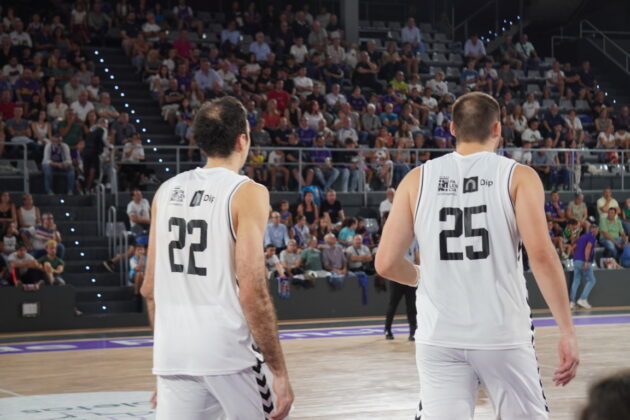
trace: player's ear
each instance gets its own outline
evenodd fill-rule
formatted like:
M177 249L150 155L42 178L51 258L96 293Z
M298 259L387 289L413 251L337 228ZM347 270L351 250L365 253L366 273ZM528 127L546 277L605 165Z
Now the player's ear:
M237 152L247 151L249 147L249 138L246 134L242 134L237 137L236 146L235 148Z
M449 126L451 135L454 135L452 136L457 137L454 122L452 121L450 121Z
M497 138L501 137L501 129L502 131L501 122L499 121L497 121L493 124L492 129L492 134L493 138Z

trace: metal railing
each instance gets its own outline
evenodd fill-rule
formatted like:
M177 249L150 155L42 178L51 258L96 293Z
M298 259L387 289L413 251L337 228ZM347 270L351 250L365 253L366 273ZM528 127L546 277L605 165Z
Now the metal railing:
M129 247L128 236L130 233L123 228L124 224L117 222L117 210L116 206L109 206L107 213L107 226L109 227L108 232L106 232L108 239L108 250L110 258L117 256L122 255L121 262L122 269L119 272L121 286L126 286L129 270L129 260L127 253Z
M462 21L455 25L455 6L451 10L451 22L453 22L452 28L451 39L454 40L456 39L456 33L459 29L463 28L464 32L464 37L463 39L467 40L469 36L469 22L476 17L486 10L489 6L494 5L494 12L495 16L494 20L495 24L495 28L494 32L497 33L499 32L499 0L491 0L486 3L480 7L473 13L469 15Z
M586 40L601 52L628 75L630 75L630 53L613 40L604 32L599 29L588 20L581 20L579 27L579 37Z
M360 148L356 149L334 148L317 149L313 148L277 146L279 147L255 147L251 150L260 150L264 152L281 151L298 155L293 161L278 164L289 169L289 177L294 177L293 170L301 176L296 178L299 188L303 187L302 180L306 169L315 167L324 168L330 167L341 168L346 164L333 161L329 164L325 162L312 162L310 158L312 152L323 150L329 151L333 154L340 152L354 152L358 154L357 167L360 171L359 189L350 193L363 195L364 206L368 204L368 190L366 180L368 169L376 176L375 172L381 163L374 162L374 153L386 150L389 154L389 159L392 164L392 171L396 170L399 178L409 170L424 163L422 156L427 152L434 154L448 154L454 149L440 148ZM625 178L630 172L630 151L621 149L591 149L583 148L575 149L556 149L545 149L551 152L570 152L579 154L583 163L592 165L593 172L600 172L600 175L610 177L620 177L620 190L626 190L626 182ZM191 146L143 146L154 151L165 150L175 150L175 156L161 157L156 161L127 162L136 165L156 165L164 168L160 175L168 174L169 177L183 171L204 165L206 161L183 161L181 153L190 151ZM498 153L510 156L522 153L524 149L509 147L500 149ZM558 166L568 170L574 174L582 165L575 162ZM254 164L270 171L274 164L269 162L265 162ZM112 163L125 165L125 161L117 161L115 151L121 148L117 147L112 153ZM607 157L614 153L619 163L610 163ZM569 189L573 191L580 189L580 185L572 181ZM540 149L530 149L531 154L535 153ZM408 162L404 159L407 155L411 158ZM245 168L252 164L247 162ZM313 182L318 182L316 177Z
M106 222L105 218L106 198L106 188L102 183L98 183L95 188L96 192L97 210L97 231L99 236L103 236L105 231L105 226Z
M10 153L11 157L0 159L0 179L18 179L22 178L23 182L23 189L25 193L30 193L30 175L28 165L28 149L27 144L23 143L4 142L0 142L0 149L3 145L6 155L13 148L22 148L21 152ZM15 162L16 166L13 165Z

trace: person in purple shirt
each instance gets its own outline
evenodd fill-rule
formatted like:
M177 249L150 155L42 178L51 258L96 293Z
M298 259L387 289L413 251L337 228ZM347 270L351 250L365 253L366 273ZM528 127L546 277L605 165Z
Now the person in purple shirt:
M354 111L361 112L365 112L368 104L366 98L362 95L360 86L355 86L352 94L348 98L348 102Z
M341 173L338 169L332 166L332 152L326 148L324 136L318 136L315 141L314 150L309 152L311 162L317 165L313 169L316 178L325 191L326 190L330 189Z
M592 224L587 232L580 236L577 241L573 256L574 262L574 273L570 291L570 304L571 310L575 308L576 304L584 308L592 308L587 299L596 282L592 266L599 228L597 224ZM577 292L583 276L586 281L584 288L579 299L576 302Z
M559 194L557 191L553 191L550 196L550 200L545 203L545 213L547 217L547 220L553 222L554 230L558 237L561 233L567 222L566 215L566 207L564 203L559 199Z
M33 94L39 91L40 87L39 82L32 77L32 71L26 67L23 72L21 77L15 82L14 88L15 94L18 101L27 104L31 101Z
M317 136L317 132L313 129L308 126L308 120L305 116L300 119L300 125L295 131L298 136L300 141L300 145L303 147L309 147L313 146L314 141Z

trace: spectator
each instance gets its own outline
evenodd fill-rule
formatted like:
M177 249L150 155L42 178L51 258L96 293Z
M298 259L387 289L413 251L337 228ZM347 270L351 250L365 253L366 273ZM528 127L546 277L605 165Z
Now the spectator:
M538 69L540 59L539 58L536 50L531 42L530 43L527 34L523 34L520 39L519 43L515 47L517 52L521 55L523 62L524 66L524 70L529 69Z
M111 103L111 98L109 93L104 92L100 94L100 100L94 107L98 117L103 118L107 121L108 125L112 124L119 116L119 114L115 108Z
M168 83L168 89L164 90L160 96L160 103L162 111L162 116L166 122L167 121L173 125L176 121L176 115L185 97L184 93L180 89L177 81L175 78L171 78Z
M287 248L280 252L280 262L285 272L287 277L292 277L299 274L303 274L303 271L300 267L300 255L297 244L296 240L292 239L287 242Z
M383 88L381 84L377 79L376 75L378 74L379 70L377 65L371 61L371 59L367 52L364 51L359 54L359 61L356 66L353 73L353 84L363 88L368 88L376 92L381 92Z
M65 280L61 276L62 273L63 275L65 263L61 258L57 256L57 243L53 240L48 240L45 245L46 254L39 258L37 261L39 265L39 269L42 271L47 284L62 286L66 284Z
M473 62L473 67L482 59L486 57L486 51L482 41L481 41L476 33L473 33L469 39L466 42L464 46L464 55L468 60L468 62Z
M401 30L400 40L403 44L407 43L411 45L412 49L420 53L424 53L425 51L424 45L422 41L421 33L418 27L416 26L414 18L408 18L407 23Z
M379 207L379 211L381 220L385 220L385 219L391 210L392 205L395 194L395 188L388 188L386 192L386 198L380 203Z
M25 68L22 73L20 78L17 79L14 85L14 90L16 97L17 101L28 104L31 100L31 97L35 94L40 91L40 84L37 80L33 78L33 74L30 68Z
M17 56L12 56L9 60L9 62L3 66L2 71L3 75L8 79L8 81L11 85L15 85L17 81L20 77L22 73L24 68L22 64L19 64Z
M136 133L135 125L129 122L129 114L125 112L119 114L117 119L112 123L110 127L110 131L111 135L114 140L114 144L118 146L123 145L130 141L131 137Z
M625 234L621 221L617 216L618 208L609 207L607 214L607 217L602 217L600 221L600 243L607 251L610 256L616 259L622 254L627 237Z
M538 128L539 123L537 119L534 118L529 120L528 124L528 128L522 133L521 138L523 144L527 143L531 143L532 147L536 147L541 145L543 141L543 138Z
M335 159L340 169L342 187L342 192L355 192L362 191L364 186L360 166L361 157L357 151L356 152L357 144L350 136L343 141L345 150L341 152L337 152L337 156Z
M62 96L60 93L56 93L52 102L48 103L46 110L47 115L51 120L55 122L55 126L59 122L63 120L65 116L68 109L68 105L62 101Z
M31 130L29 121L22 118L24 110L23 106L16 106L13 111L13 118L6 121L6 129L9 135L10 142L17 144L26 144L33 143Z
M8 260L11 269L15 276L15 282L16 286L21 286L24 284L35 284L37 288L45 283L42 276L41 266L34 257L26 252L26 247L23 245L19 245L16 251L9 255Z
M359 134L359 144L364 145L373 146L381 126L381 119L375 114L376 108L374 104L367 104L367 112L362 114L360 119L362 130Z
M370 266L373 260L372 252L370 250L367 246L363 244L363 236L357 234L352 239L352 243L344 250L348 264L348 269L358 278L365 278L367 281L367 272L374 272L373 268Z
M46 254L45 246L48 241L53 240L57 243L56 248L56 255L62 258L65 254L65 248L61 242L61 236L54 221L54 216L50 213L44 213L42 216L42 224L35 226L35 231L31 243L31 249L30 253L37 259Z
M12 201L9 192L3 191L0 195L0 231L4 231L6 224L11 223L17 223L18 219L16 218L18 217L15 205Z
M575 109L571 109L567 114L564 121L567 128L575 131L576 141L577 144L580 145L583 143L584 137L584 133L583 126L580 119L577 116Z
M312 235L308 243L308 247L301 252L300 257L300 265L305 273L305 277L325 277L330 274L324 270L322 263L322 252L318 247L318 236Z
M355 236L358 224L356 219L352 217L349 217L343 220L341 229L338 235L338 241L342 247L346 247L352 245L354 236Z
M267 244L265 247L265 261L266 267L268 274L268 279L271 280L279 277L281 278L285 278L286 274L282 265L277 255L276 247L272 244Z
M426 82L426 86L431 89L433 93L439 97L443 97L444 95L448 94L448 86L444 78L444 74L441 70L435 73L434 78Z
M502 64L500 69L497 74L498 78L497 85L497 95L503 94L506 89L513 90L520 90L520 82L515 73L510 67L509 63L504 61Z
M549 110L545 115L543 121L543 128L546 136L553 136L554 131L556 126L561 126L559 127L564 128L564 118L560 114L558 105L552 104Z
M296 89L296 93L302 96L307 96L311 94L313 90L314 85L313 80L306 75L307 69L303 66L299 68L296 78L295 76L293 79L294 85Z
M302 216L306 217L307 224L310 226L315 227L319 218L319 206L315 203L312 191L306 191L304 193L302 201L298 204L296 212L298 219Z
M92 36L93 40L103 40L108 31L111 26L111 19L102 9L102 5L99 0L92 4L92 9L87 16L87 26L89 31ZM153 22L155 17L151 13L147 13L147 20L149 20L149 16L150 14Z
M85 91L85 86L81 84L78 76L72 76L69 81L63 88L63 94L66 101L71 104L78 101L80 94Z
M564 95L565 79L565 73L561 70L559 61L555 61L552 65L551 69L547 71L545 76L546 82L546 86L552 89L552 91L557 92L562 96Z
M183 59L191 59L191 54L194 48L193 44L190 41L188 37L188 31L185 29L180 29L178 38L173 42L173 48L177 51L177 55ZM137 37L141 39L142 35L140 32Z
M545 145L539 149L534 152L532 156L532 168L537 172L543 183L545 189L549 189L552 184L552 167L554 164L554 162L548 151L548 147Z
M516 49L514 44L512 35L507 35L504 41L500 47L500 51L503 62L512 67L519 69L522 67L522 63L521 59L522 57Z
M487 58L484 65L479 72L480 86L491 95L499 96L498 81L498 76L497 72L493 67L493 62L491 58Z
M557 191L553 191L550 196L550 200L545 203L545 213L548 221L552 221L557 232L561 231L557 228L563 228L566 223L567 219L565 212L566 212L566 207L564 203L560 199L559 193Z
M271 50L269 46L265 41L265 37L262 32L258 32L255 36L255 41L250 44L249 48L249 52L254 54L256 58L256 61L261 62L267 61L268 57L271 53Z
M324 248L322 252L322 261L325 270L330 272L330 281L333 286L337 288L341 287L347 277L355 277L354 273L348 271L348 265L346 256L341 247L337 244L337 240L334 234L330 233L324 237L326 246Z
M328 38L327 32L325 28L325 24L322 23L318 20L314 20L311 26L311 30L308 37L307 42L309 47L315 49L324 47L326 45Z
M142 193L139 189L134 189L132 192L132 200L128 203L126 211L129 218L131 232L137 235L145 235L148 230L149 230L151 221L150 205L147 199L143 198Z
M579 83L581 88L586 90L588 96L592 95L598 83L591 71L590 66L590 61L586 60L582 62L581 70L578 72L579 78Z
M22 238L26 236L30 237L33 235L35 226L41 224L41 216L40 209L34 205L33 198L31 194L26 193L22 195L22 203L17 212L18 224Z
M475 68L475 60L469 60L466 65L465 69L461 72L460 79L461 85L468 91L474 91L478 90L481 85L481 80L479 74Z
M335 190L329 189L326 192L325 200L321 203L321 213L322 217L328 220L332 224L336 224L343 221L345 218L345 214L341 204L337 199Z
M26 245L26 242L21 239L17 225L15 222L7 222L0 225L3 228L0 232L2 236L0 243L0 260L4 261L13 253L23 244Z
M356 131L352 126L352 121L351 117L346 117L341 119L342 126L338 129L336 133L337 143L340 146L345 146L345 141L350 138L354 144L358 144L358 135Z
M592 308L588 301L588 297L596 282L593 272L593 265L598 232L599 228L597 224L592 224L587 232L579 237L573 255L573 260L574 272L570 292L570 303L571 309L574 309L576 304L587 309ZM576 302L577 292L583 276L586 282L580 297Z
M340 109L341 105L347 102L345 95L341 91L339 84L333 84L329 93L325 95L325 99L329 109L337 110Z
M145 250L144 246L138 246L135 246L133 255L130 257L129 262L128 285L133 285L135 295L140 295L140 289L144 280L144 274L146 266L146 261Z
M529 93L527 96L527 100L522 105L523 112L527 119L530 120L537 118L540 107L540 103L536 99L533 93Z
M194 79L197 83L199 87L202 91L209 91L213 90L222 89L224 86L223 80L215 70L210 67L210 62L206 58L202 58L200 62L200 69L195 72Z
M595 130L600 133L606 131L609 127L613 127L613 122L611 118L609 118L607 108L602 108L598 116L595 120Z
M309 226L307 222L306 216L301 215L296 217L296 222L291 229L293 239L294 239L299 247L303 248L307 246L310 241L311 234Z
M575 196L574 200L569 203L566 209L566 217L570 219L574 219L578 221L584 228L587 222L588 216L588 209L584 201L584 195L578 192Z
M596 204L599 214L599 219L607 218L609 209L613 208L616 209L620 209L619 203L612 196L612 188L605 188L603 191L602 196L597 200Z
M81 122L85 122L88 113L95 110L94 105L88 101L88 94L86 90L82 90L79 94L77 100L71 103L70 107L74 112L76 116Z
M61 136L53 136L50 143L47 144L44 149L42 164L42 171L44 175L44 190L49 195L53 195L52 183L53 179L53 172L59 170L66 173L66 189L68 194L71 195L74 189L75 179L75 171L72 162L71 152L68 144L61 142Z
M325 140L322 136L318 136L315 141L314 150L309 152L310 161L316 165L312 168L315 177L325 191L330 189L340 175L340 170L332 166L332 154L325 144Z
M275 211L271 213L271 222L267 226L265 231L264 242L265 246L273 245L278 252L280 252L286 248L290 238L289 239L288 229L286 225L280 223L280 214Z
M12 119L14 115L14 110L17 105L12 99L11 90L5 88L0 95L0 117L5 121Z

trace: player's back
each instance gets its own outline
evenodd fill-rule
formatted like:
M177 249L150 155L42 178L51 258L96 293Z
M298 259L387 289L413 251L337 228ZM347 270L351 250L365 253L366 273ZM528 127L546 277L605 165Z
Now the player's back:
M235 238L231 218L231 198L236 189L249 179L225 168L198 168L178 175L163 184L156 195L157 205L156 223L155 292L156 313L155 318L154 373L162 375L184 374L189 375L214 375L238 372L255 364L255 357L252 351L253 340L239 302L234 257Z
M521 244L509 191L512 175L516 162L489 152L482 152L466 155L455 152L430 161L422 167L420 194L414 222L414 228L421 252L421 276L417 293L418 325L417 342L449 347L479 349L506 348L531 342L531 322L524 277L522 273Z

